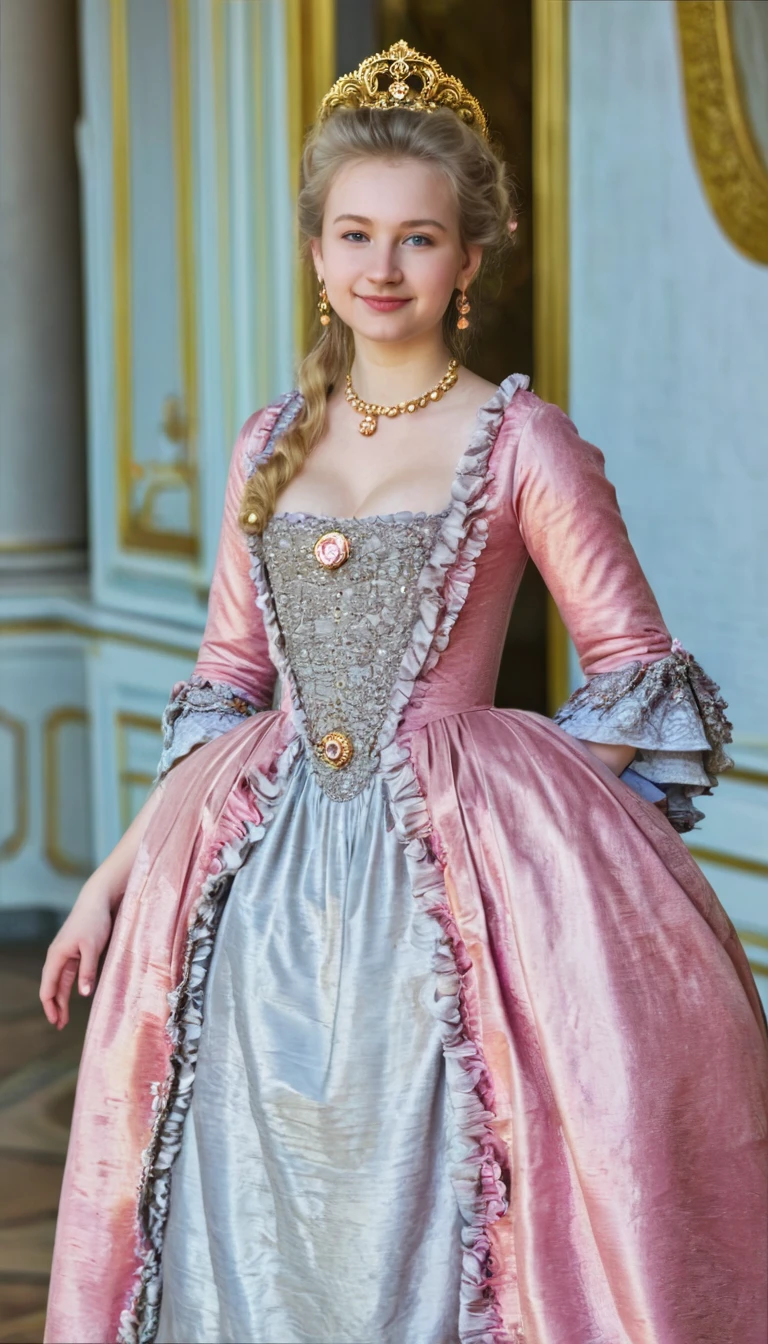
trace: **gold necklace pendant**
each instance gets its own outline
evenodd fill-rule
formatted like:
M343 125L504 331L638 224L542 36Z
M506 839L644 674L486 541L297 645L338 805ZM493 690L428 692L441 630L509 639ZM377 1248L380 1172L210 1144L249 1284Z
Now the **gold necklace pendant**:
M345 397L354 410L363 415L358 428L360 433L367 437L375 433L378 426L378 418L383 415L392 418L400 414L411 413L441 399L445 392L455 385L458 378L459 361L452 357L445 374L435 386L416 398L390 406L365 402L357 395L352 386L351 373L346 375Z

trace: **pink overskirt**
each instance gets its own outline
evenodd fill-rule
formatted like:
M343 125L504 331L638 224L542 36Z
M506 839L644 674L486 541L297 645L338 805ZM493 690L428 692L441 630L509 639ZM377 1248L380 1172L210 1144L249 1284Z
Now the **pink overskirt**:
M768 1032L751 972L730 920L682 840L655 806L641 799L577 740L540 715L485 707L435 719L392 744L410 758L419 787L420 833L446 891L459 959L461 1010L487 1067L482 1104L497 1141L498 1173L509 1199L506 1211L487 1222L500 1322L488 1340L522 1339L531 1344L764 1344L768 1337ZM252 717L176 765L142 841L96 993L83 1058L60 1212L46 1340L90 1344L116 1339L137 1271L137 1198L172 1048L167 1029L168 999L183 977L189 930L205 887L280 806L281 785L299 746L289 716L277 710ZM507 1332L506 1322L520 1321L523 1333Z

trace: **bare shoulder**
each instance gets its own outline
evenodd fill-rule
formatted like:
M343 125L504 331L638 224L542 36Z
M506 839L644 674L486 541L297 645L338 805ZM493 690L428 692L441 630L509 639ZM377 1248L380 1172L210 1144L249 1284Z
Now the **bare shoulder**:
M461 397L456 399L466 400L467 403L477 402L487 400L497 391L497 384L483 378L464 366L462 366L456 388L457 392L461 388Z

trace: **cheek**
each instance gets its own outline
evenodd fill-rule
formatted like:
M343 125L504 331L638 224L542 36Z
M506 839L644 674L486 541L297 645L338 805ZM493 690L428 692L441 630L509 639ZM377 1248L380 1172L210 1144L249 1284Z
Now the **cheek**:
M407 267L406 273L413 284L415 290L429 307L444 308L451 296L457 265L455 259L448 253L442 251L421 252Z
M323 240L323 254L325 259L336 269L344 272L359 263L363 248L357 249L344 239L332 235Z
M354 324L357 309L354 295L361 289L361 275L359 265L354 265L355 258L347 252L338 251L333 254L332 259L326 270L326 284L331 305L338 317L348 324Z

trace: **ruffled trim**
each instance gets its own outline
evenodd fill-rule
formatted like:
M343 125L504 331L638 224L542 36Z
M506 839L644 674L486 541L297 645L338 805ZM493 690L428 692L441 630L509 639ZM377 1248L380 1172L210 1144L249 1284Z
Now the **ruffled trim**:
M490 479L488 463L506 410L518 389L528 389L528 375L513 374L504 380L489 399L478 409L475 429L454 473L449 506L434 516L443 519L437 538L417 582L421 596L419 614L392 693L389 710L380 730L375 750L377 754L393 739L404 709L413 696L417 681L432 668L447 645L451 631L469 591L478 558L487 544L488 524L483 517ZM264 570L261 536L248 536L252 577L268 637L271 657L289 691L295 725L307 741L306 716L286 653L284 640ZM253 472L270 457L279 438L304 402L300 392L294 391L275 405L271 426L262 427L259 451L247 450L248 471ZM288 514L296 518L312 517L341 524L348 520L330 515ZM382 519L425 517L430 514L405 512L375 516Z
M492 1262L489 1228L508 1210L509 1186L505 1148L494 1129L494 1098L491 1074L471 1028L469 1006L472 963L451 913L441 866L431 847L432 823L407 750L394 739L405 707L413 695L418 680L437 663L462 608L487 539L488 525L482 515L488 500L489 460L506 410L517 390L530 385L527 376L511 375L478 411L476 428L457 467L444 520L418 581L421 595L419 614L393 690L389 709L376 743L396 834L403 845L417 909L416 936L431 951L436 990L431 1008L440 1025L448 1089L456 1124L449 1155L452 1181L464 1223L459 1332L461 1344L516 1344L523 1339L520 1325L504 1328L495 1285L502 1267ZM264 571L259 537L250 537L251 572L275 664L289 689L294 721L303 740L307 738L305 714L285 651L284 641ZM253 469L270 456L286 410L253 463Z
M274 514L275 518L292 522L320 521L332 523L340 527L357 523L405 523L446 517L451 509L450 505L435 514L424 511L401 510L396 512L344 517L322 513L310 513L299 511L281 511Z
M465 601L476 570L477 561L487 543L488 523L483 514L488 501L489 461L506 410L518 389L527 390L530 381L526 375L513 374L504 380L494 394L478 411L476 428L457 467L451 490L451 501L431 553L420 574L418 584L421 595L419 615L392 694L389 711L378 736L377 748L380 752L393 740L404 709L412 700L419 678L421 695L427 693L422 679L435 665L448 643L451 632Z
M378 750L396 835L404 847L417 913L417 936L422 945L431 947L436 992L430 1008L440 1024L448 1090L457 1127L449 1153L450 1173L464 1225L459 1327L460 1344L511 1344L523 1340L520 1323L503 1323L496 1286L503 1267L493 1262L489 1229L508 1210L510 1181L505 1148L494 1128L494 1092L491 1074L471 1026L472 962L451 912L441 864L432 848L432 822L407 749L396 740L396 730L418 682L438 661L466 599L478 559L487 542L488 524L482 515L488 501L489 461L505 412L518 388L528 388L528 378L513 374L478 412L478 425L454 477L451 506L418 582L422 595L420 613L391 698L390 709L378 737Z
M436 991L429 1007L439 1024L446 1067L446 1081L455 1119L455 1132L448 1151L449 1172L463 1221L459 1324L460 1344L509 1344L522 1339L522 1333L510 1334L502 1321L496 1285L501 1267L492 1260L489 1228L508 1211L510 1182L505 1147L494 1130L494 1088L489 1068L471 1030L469 1006L472 963L449 907L442 867L433 850L431 820L407 749L394 740L382 752L382 773L387 786L395 833L404 847L416 909L415 936L420 946L431 949Z
M269 457L278 438L286 430L304 401L298 390L293 389L278 399L267 408L268 413L249 437L242 450L242 459L245 477L251 476L261 463Z
M251 771L230 794L214 840L202 862L207 874L188 934L180 983L167 996L171 1011L166 1030L171 1044L167 1076L152 1087L155 1118L150 1141L142 1157L142 1176L139 1200L139 1234L137 1279L129 1304L121 1315L117 1344L151 1344L157 1332L162 1289L162 1250L169 1208L172 1166L180 1150L184 1123L190 1106L202 1026L205 986L217 930L235 873L241 868L253 845L261 839L296 758L296 744L289 744L279 757L274 780L257 771Z
M186 755L195 746L206 743L239 724L242 719L270 706L255 706L245 693L225 683L212 683L194 674L189 680L176 682L162 717L163 746L153 786L162 780L175 761ZM296 390L292 390L270 405L265 415L256 421L242 448L242 464L246 479L270 455L278 438L288 426L302 403L302 398Z
M676 638L668 655L647 665L636 661L610 672L597 674L575 691L553 718L570 735L594 742L621 743L638 748L631 769L663 790L667 797L667 817L678 832L690 831L705 815L692 804L693 797L710 793L717 784L717 776L734 766L723 745L732 741L732 725L725 714L727 706L720 689Z
M212 740L260 711L242 691L226 683L212 682L193 674L189 680L175 683L162 717L163 746L153 786L163 779L175 761L186 755L193 747Z
M440 1024L449 1094L456 1122L449 1157L453 1185L464 1222L459 1331L461 1344L510 1344L523 1338L519 1324L510 1335L502 1319L495 1285L501 1268L492 1261L489 1227L509 1209L509 1184L505 1148L495 1131L493 1079L470 1026L471 960L451 914L441 866L431 846L431 820L407 750L395 741L395 732L418 677L436 664L464 603L489 531L482 514L487 502L488 462L506 409L518 388L528 388L528 378L513 374L478 412L478 426L458 465L444 521L419 581L422 597L420 612L378 741L396 833L404 847L417 908L417 937L432 948L436 987L432 1009ZM118 1344L149 1344L156 1332L160 1301L162 1244L168 1211L171 1166L180 1148L184 1120L189 1109L201 1028L204 987L216 932L232 877L262 833L296 755L299 743L296 737L281 756L278 783L271 786L262 776L243 782L245 792L234 791L222 822L223 837L213 847L207 877L190 931L181 983L170 996L171 1065L166 1080L156 1088L155 1107L157 1116L145 1158L140 1209L141 1241L138 1282L130 1305L122 1315ZM251 572L274 663L289 686L295 723L306 738L305 716L285 652L283 638L266 579L258 537L250 537ZM267 459L301 403L300 393L291 393L276 404L274 415L243 449L247 472L252 472Z
M306 719L298 690L286 652L284 639L264 569L262 537L256 533L246 537L250 558L250 576L254 586L257 605L262 614L271 660L277 669L281 682L288 686L293 712L293 721L300 735L306 740ZM294 390L274 405L272 415L266 426L257 452L247 450L244 460L247 474L252 474L271 457L277 441L303 405L303 398L299 390Z

